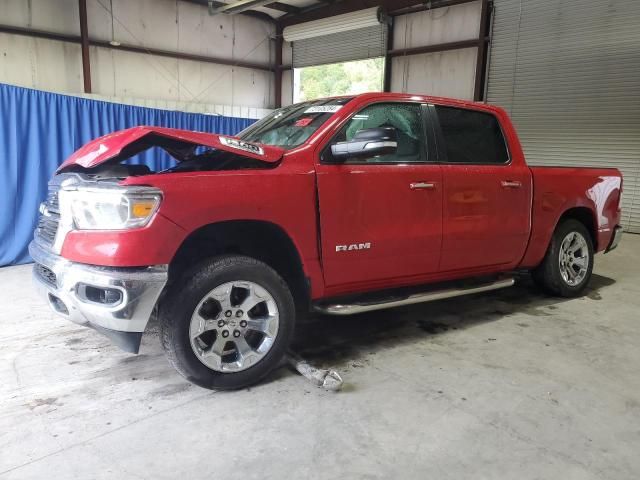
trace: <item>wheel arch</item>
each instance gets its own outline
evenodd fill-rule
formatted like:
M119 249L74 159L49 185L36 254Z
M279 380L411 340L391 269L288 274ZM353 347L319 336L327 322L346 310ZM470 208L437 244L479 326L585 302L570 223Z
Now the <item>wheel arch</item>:
M289 285L297 307L307 309L310 299L310 286L299 251L293 240L281 226L271 222L260 220L232 220L203 225L189 234L180 245L169 265L169 284L177 281L184 272L204 259L227 254L244 255L262 261L277 271Z
M592 241L594 252L598 251L598 245L597 224L594 212L589 207L581 206L574 206L564 211L557 221L553 231L555 231L562 222L568 219L573 219L578 221L583 224L589 233Z
M591 209L583 206L566 209L556 222L544 256L541 261L532 270L532 276L535 282L550 294L563 297L574 297L579 295L583 292L587 285L593 269L594 261L593 255L596 251L596 225ZM575 256L573 252L563 252L562 246L568 235L577 229L576 223L583 226L587 231L588 237L592 239L593 249L587 257L589 262L586 266L586 270L583 277L576 280L577 275L567 273L573 269L573 263L566 257ZM569 277L579 283L571 284ZM579 273L573 270L575 274L582 275L582 268ZM571 225L565 224L569 220L573 221ZM580 258L585 258L583 253Z

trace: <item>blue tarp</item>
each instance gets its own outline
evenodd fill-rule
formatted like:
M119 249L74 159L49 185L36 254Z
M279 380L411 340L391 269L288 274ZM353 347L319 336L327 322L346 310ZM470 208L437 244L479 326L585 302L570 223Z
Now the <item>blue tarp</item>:
M46 197L47 183L60 163L86 142L104 134L138 125L150 125L233 135L250 125L255 120L210 115L186 113L124 105L86 99L0 84L0 266L30 262L27 248L37 222L38 206ZM140 160L155 170L166 168L170 161L160 149L152 149L141 155Z

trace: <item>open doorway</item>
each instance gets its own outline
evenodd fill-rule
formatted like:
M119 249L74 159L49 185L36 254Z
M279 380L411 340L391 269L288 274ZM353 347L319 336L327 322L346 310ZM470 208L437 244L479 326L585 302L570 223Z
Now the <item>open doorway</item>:
M383 90L384 76L384 57L368 59L294 69L294 103L296 102L337 95L348 95Z

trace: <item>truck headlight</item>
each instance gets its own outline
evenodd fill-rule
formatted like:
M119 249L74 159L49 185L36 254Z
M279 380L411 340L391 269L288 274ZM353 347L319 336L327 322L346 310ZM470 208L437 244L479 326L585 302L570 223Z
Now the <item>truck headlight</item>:
M66 203L73 218L74 227L79 230L120 230L138 228L147 225L153 217L158 209L162 197L159 190L147 187L137 187L125 188L87 188L60 192L61 209Z

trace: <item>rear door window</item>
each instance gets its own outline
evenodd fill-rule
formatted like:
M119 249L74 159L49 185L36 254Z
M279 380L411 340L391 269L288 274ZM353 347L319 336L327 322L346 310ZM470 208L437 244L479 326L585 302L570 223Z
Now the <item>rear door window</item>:
M497 118L489 113L453 107L435 106L437 115L445 145L446 158L441 159L444 163L457 164L504 164L509 162L509 156L504 137Z

